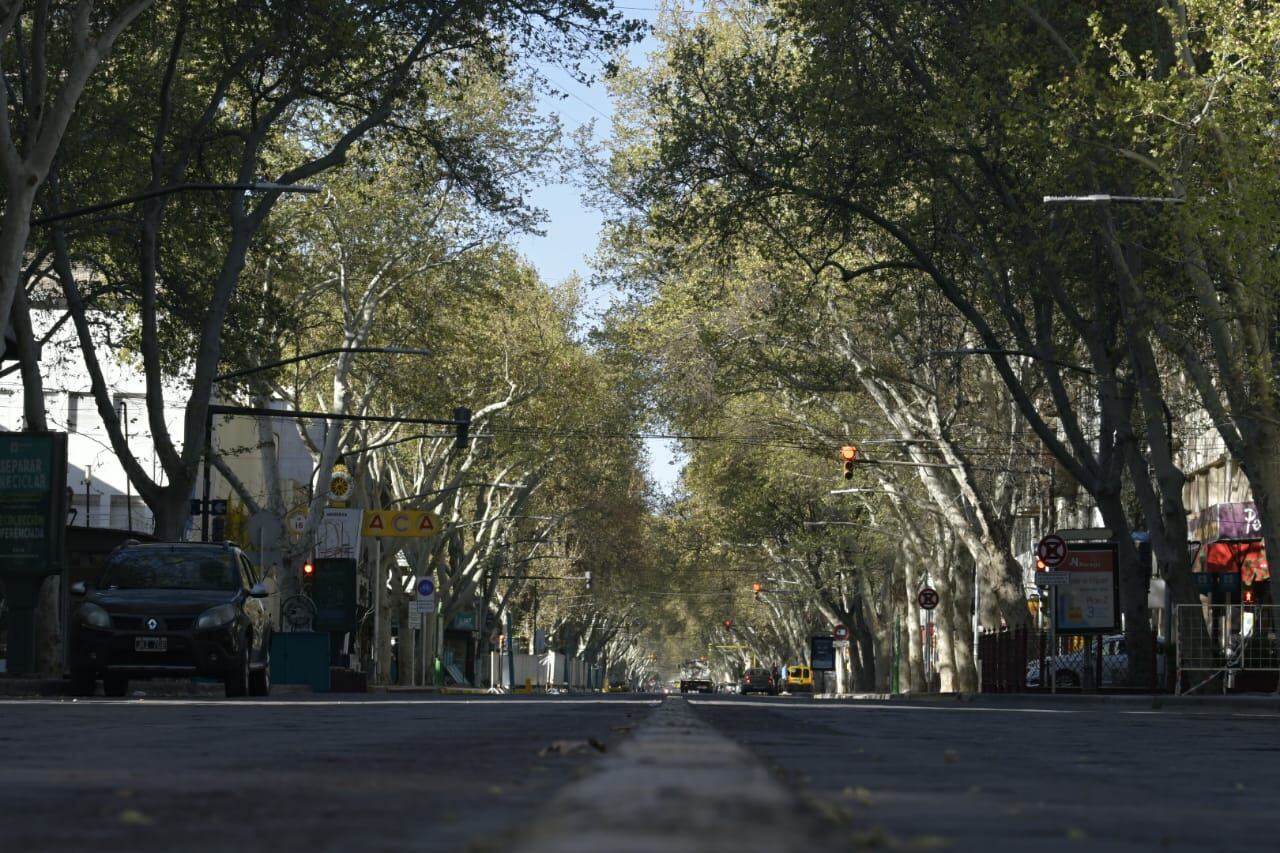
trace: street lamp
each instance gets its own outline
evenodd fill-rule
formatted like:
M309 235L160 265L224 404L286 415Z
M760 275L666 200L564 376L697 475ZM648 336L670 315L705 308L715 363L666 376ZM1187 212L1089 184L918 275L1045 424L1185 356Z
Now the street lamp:
M450 421L345 415L333 413L288 411L264 408L212 405L207 406L205 421L205 457L201 511L202 518L201 541L209 541L211 477L213 453L213 419L215 414L245 414L271 417L300 418L325 418L333 420L375 420L389 422L408 422L455 425L458 429L460 442L465 438L464 425L470 425L470 411L462 406L454 410L455 418ZM342 348L329 348L217 375L211 380L214 385L220 382L274 369L283 366L329 355L344 353L384 353L402 355L432 355L430 350L393 347L357 346Z

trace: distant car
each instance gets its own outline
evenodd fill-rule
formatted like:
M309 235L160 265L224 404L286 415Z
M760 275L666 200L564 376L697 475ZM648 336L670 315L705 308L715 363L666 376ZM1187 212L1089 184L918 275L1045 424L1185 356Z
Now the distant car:
M786 674L784 682L784 689L790 692L813 692L812 670L808 666L801 664L789 665L786 669Z
M1026 685L1036 687L1046 687L1055 682L1057 687L1070 688L1080 687L1089 681L1090 677L1085 670L1092 670L1096 665L1095 652L1082 650L1046 657L1045 661L1046 677L1042 684L1040 660L1033 660L1027 666ZM1123 684L1127 681L1129 664L1124 635L1106 635L1103 640L1102 675L1101 686L1111 686ZM1052 674L1055 679L1051 682L1048 674Z
M756 693L765 693L771 695L778 693L778 687L774 678L770 671L763 668L752 668L745 671L739 686L739 693L743 694Z
M125 696L130 679L203 676L222 679L227 697L268 695L270 688L270 638L274 627L268 602L273 595L274 580L261 578L244 554L232 544L180 543L126 544L112 552L97 584L91 588L83 583L72 584L71 593L81 600L73 609L70 637L70 666L74 693L91 696L100 677L107 696Z
M630 688L629 683L625 680L616 680L609 683L609 692L630 692Z

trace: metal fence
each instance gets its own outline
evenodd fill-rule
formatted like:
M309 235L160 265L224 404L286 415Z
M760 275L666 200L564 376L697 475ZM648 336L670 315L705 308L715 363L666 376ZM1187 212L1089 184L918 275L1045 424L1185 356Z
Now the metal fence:
M1280 675L1280 643L1276 632L1280 621L1280 605L1240 605L1215 604L1211 605L1178 605L1175 610L1175 635L1177 639L1178 692L1245 690L1276 690Z
M1173 668L1166 666L1163 650L1155 641L1139 653L1149 658L1150 678L1136 685L1131 676L1133 665L1125 637L1119 634L1102 636L1057 636L1052 642L1045 631L1007 630L985 632L979 637L978 651L982 692L1018 692L1132 689L1147 691L1163 691L1171 689L1168 679Z

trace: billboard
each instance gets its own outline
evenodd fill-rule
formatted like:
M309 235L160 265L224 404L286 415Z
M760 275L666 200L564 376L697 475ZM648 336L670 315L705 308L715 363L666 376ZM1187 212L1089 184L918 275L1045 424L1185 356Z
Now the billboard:
M811 636L810 661L810 668L815 671L834 671L836 667L834 641L831 636Z
M1055 569L1068 575L1068 582L1057 587L1054 620L1055 630L1062 634L1074 635L1114 633L1120 630L1120 619L1118 569L1118 549L1116 543L1088 543L1070 542L1065 560Z
M66 433L0 433L0 575L42 576L61 572L64 555L64 539L67 522L66 467Z

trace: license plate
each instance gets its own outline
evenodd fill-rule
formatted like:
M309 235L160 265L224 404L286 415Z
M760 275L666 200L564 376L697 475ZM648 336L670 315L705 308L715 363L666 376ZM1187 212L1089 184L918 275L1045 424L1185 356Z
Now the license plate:
M167 652L168 638L162 637L135 637L135 651L142 652Z

